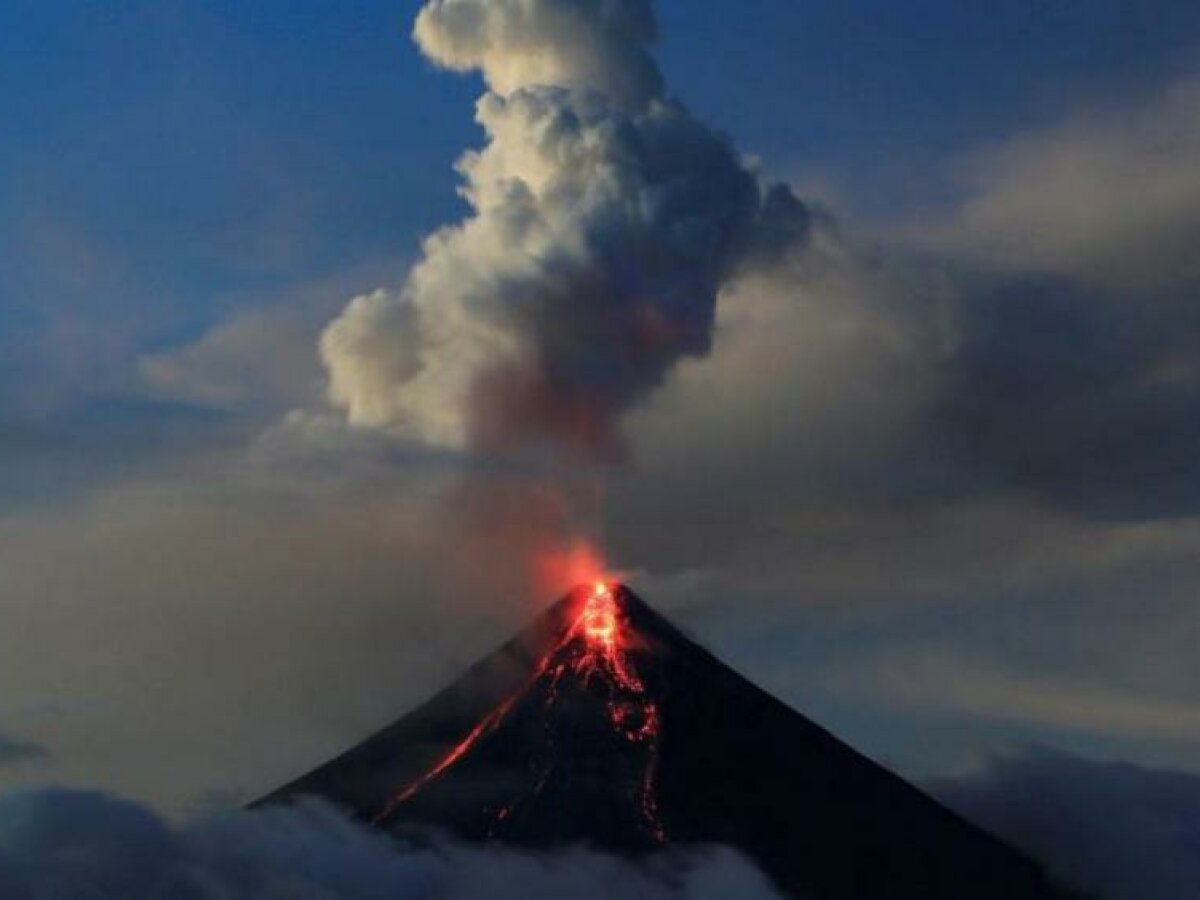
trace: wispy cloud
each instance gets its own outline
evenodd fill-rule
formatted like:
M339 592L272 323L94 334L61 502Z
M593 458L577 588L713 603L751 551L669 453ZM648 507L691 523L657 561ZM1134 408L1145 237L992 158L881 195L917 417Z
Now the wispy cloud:
M1200 231L1200 75L1194 74L1118 103L1073 114L1059 122L975 152L965 164L967 198L948 220L934 225L927 237L936 246L1005 265L1076 275L1125 287L1200 276L1200 264L1194 251Z
M49 749L38 743L17 738L0 732L0 766L50 759L51 755Z
M1191 698L1171 698L1073 677L1004 670L965 660L941 651L910 656L902 663L881 664L871 679L875 693L899 703L928 711L950 711L972 717L993 718L1048 727L1055 730L1080 731L1125 738L1165 739L1200 744L1200 703Z

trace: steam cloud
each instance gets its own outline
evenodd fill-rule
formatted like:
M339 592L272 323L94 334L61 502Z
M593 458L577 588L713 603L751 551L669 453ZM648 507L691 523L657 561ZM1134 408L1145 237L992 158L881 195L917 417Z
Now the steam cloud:
M660 72L648 51L657 34L650 0L429 0L416 21L415 38L429 60L457 71L481 71L489 88L477 105L477 120L487 135L486 145L457 163L473 216L426 239L423 256L398 294L382 290L354 298L321 337L321 355L329 376L329 397L353 423L453 448L497 449L551 440L604 455L619 449L616 418L662 381L679 359L709 352L718 291L748 256L780 234L780 218L804 226L807 212L783 187L765 192L725 138L697 120L666 93Z
M41 790L0 797L0 895L7 900L149 900L168 897L195 900L503 900L571 897L581 900L627 897L648 900L722 900L729 897L769 900L777 897L761 874L731 851L715 849L700 855L666 857L637 866L613 857L579 850L544 856L446 846L409 851L321 806L232 814L176 829L142 806L100 794L61 790Z

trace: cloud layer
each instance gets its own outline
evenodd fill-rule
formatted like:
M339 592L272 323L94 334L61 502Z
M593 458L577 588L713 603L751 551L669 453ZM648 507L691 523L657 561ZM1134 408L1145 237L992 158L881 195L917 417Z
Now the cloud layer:
M996 760L980 772L958 779L947 779L932 786L936 793L958 811L1050 864L1058 875L1106 900L1191 900L1200 886L1200 775L1152 770L1131 765L1102 763L1046 751L1037 751Z
M166 896L213 900L418 900L507 900L637 898L644 900L716 900L778 897L762 874L732 850L694 847L634 863L582 849L535 854L510 850L469 848L437 840L419 847L401 845L344 818L323 804L258 811L218 813L175 826L145 806L94 792L42 789L0 794L0 894L8 900L147 900ZM978 771L928 784L933 793L957 811L1042 861L1064 882L1107 900L1191 900L1200 881L1200 776L1097 762L1040 749L997 759Z
M444 845L423 849L402 848L321 806L225 815L184 827L173 827L144 806L94 793L45 789L0 796L0 894L8 900L145 900L181 896L197 900L505 900L638 898L642 900L722 900L729 897L770 899L776 896L762 875L731 851L717 849L664 857L637 865L582 849L538 856Z

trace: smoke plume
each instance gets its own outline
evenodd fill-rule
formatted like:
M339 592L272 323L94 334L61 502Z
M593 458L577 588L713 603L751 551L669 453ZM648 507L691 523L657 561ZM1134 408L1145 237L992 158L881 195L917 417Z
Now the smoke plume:
M426 238L423 255L398 293L381 290L355 298L321 336L321 354L329 376L329 397L353 423L448 447L490 450L554 441L604 456L619 450L618 416L659 384L679 359L709 352L718 290L754 250L779 237L780 216L803 223L806 209L781 188L765 193L729 143L669 96L649 49L657 34L650 0L430 0L416 19L415 39L430 61L453 70L481 72L489 89L477 104L476 118L486 135L485 147L465 154L457 164L471 216Z

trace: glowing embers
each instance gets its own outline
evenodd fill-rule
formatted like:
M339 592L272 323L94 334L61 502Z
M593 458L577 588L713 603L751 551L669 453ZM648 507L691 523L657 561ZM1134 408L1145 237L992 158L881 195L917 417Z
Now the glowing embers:
M668 838L659 817L655 786L662 715L634 666L630 651L638 640L630 630L615 589L602 581L576 593L582 603L573 621L554 645L541 658L524 684L487 714L429 770L393 796L373 821L379 824L387 820L432 781L462 760L477 744L498 730L524 698L539 698L544 726L545 743L530 759L536 776L532 791L512 799L492 814L488 832L494 838L519 809L543 793L558 772L571 767L571 759L561 759L557 723L569 720L562 704L574 702L569 697L581 690L602 702L603 717L617 745L628 746L621 754L632 768L615 777L614 789L628 790L645 833L659 843Z

